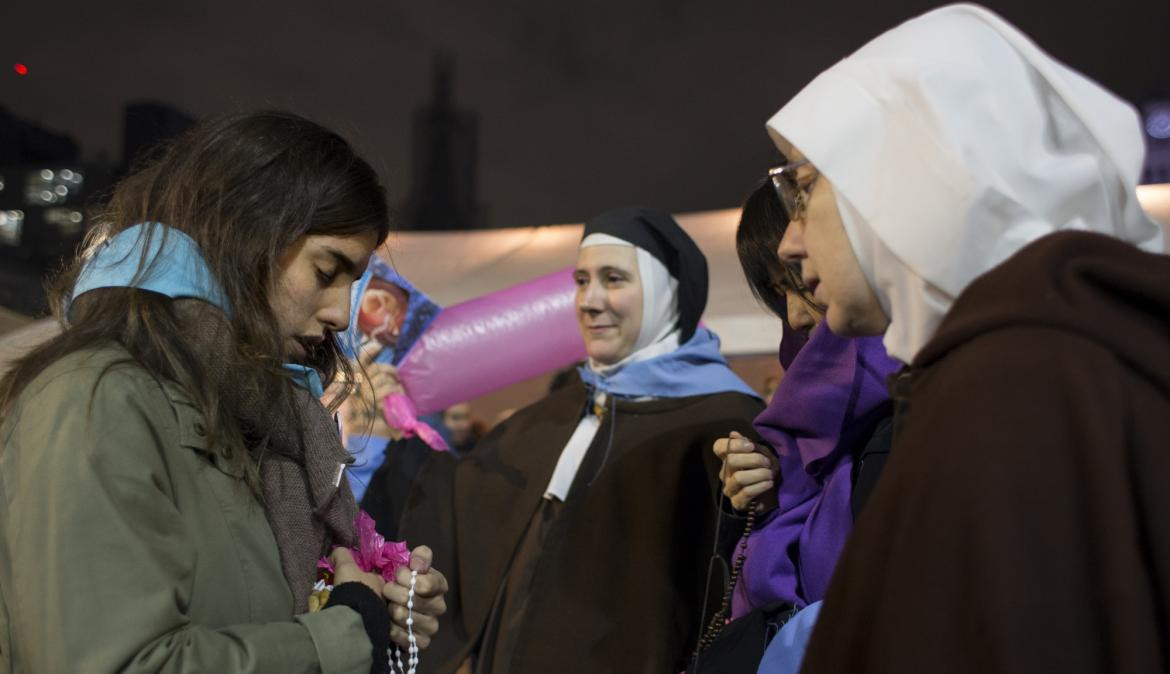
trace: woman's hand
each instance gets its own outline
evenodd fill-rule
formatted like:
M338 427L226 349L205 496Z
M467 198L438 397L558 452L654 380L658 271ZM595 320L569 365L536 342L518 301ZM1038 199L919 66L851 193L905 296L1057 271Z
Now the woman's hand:
M333 565L334 575L333 582L335 586L348 582L360 582L370 588L379 596L383 595L385 583L380 574L364 572L357 565L348 549L338 547L330 555L330 561Z
M385 419L382 410L382 400L392 393L400 393L404 392L395 367L391 364L373 362L378 350L362 349L354 368L357 388L343 406L343 419L350 432L381 437L395 437Z
M394 583L387 583L383 589L383 595L388 602L392 621L391 640L400 646L409 647L406 619L408 615L407 604L412 570L418 571L413 602L413 631L419 649L425 649L438 629L438 617L446 612L445 593L449 589L444 575L431 567L432 553L428 547L420 546L411 552L410 570L404 567L398 569Z
M380 411L383 399L392 393L403 393L404 389L398 376L396 367L388 363L372 363L365 366L365 370L369 378L369 382L361 381L363 399L369 402L373 402Z
M769 448L762 446L758 447L739 433L732 431L729 438L716 440L713 450L722 463L719 477L723 484L723 493L730 498L733 507L738 510L746 510L750 502L754 499L758 500L766 511L776 506L775 482L779 467L778 462Z

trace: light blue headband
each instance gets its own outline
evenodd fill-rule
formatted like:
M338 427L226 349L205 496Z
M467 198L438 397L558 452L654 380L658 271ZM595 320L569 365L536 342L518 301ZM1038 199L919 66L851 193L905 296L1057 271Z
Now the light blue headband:
M196 242L183 232L159 223L144 223L132 226L107 239L85 263L72 290L70 304L82 294L99 288L128 287L150 291L174 298L197 298L220 308L230 319L232 312L231 305L207 264ZM318 398L323 396L323 388L318 371L300 364L288 363L282 367L291 372L293 382Z
M71 297L71 302L86 292L100 288L129 287L155 292L173 298L197 298L213 304L230 317L232 313L230 304L206 263L196 242L183 232L160 224L145 223L132 226L107 239L85 264L75 284Z

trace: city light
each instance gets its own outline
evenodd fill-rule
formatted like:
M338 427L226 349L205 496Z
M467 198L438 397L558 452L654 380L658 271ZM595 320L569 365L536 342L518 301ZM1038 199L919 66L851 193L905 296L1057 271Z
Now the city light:
M1150 137L1159 140L1166 140L1170 139L1170 106L1166 106L1152 110L1147 117L1145 126L1146 130Z
M24 212L20 210L0 210L0 244L15 246L20 244L22 229L25 216Z
M44 214L45 223L56 227L64 236L75 236L83 233L83 228L82 224L84 220L83 214L79 211L68 208L55 207L45 209Z
M57 171L50 169L42 169L28 174L25 196L28 204L32 205L47 206L68 201L71 196L81 192L84 176L80 171L69 169L61 169Z

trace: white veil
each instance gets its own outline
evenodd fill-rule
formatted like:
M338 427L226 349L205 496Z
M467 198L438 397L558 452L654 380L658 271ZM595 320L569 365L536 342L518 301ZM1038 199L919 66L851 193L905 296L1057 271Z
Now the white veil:
M1048 56L1015 28L982 7L963 4L937 9L888 31L820 75L767 123L769 133L796 146L833 184L843 223L857 258L891 321L884 340L889 355L909 363L932 336L956 297L975 279L1038 238L1060 230L1083 230L1112 235L1153 252L1162 252L1162 229L1142 211L1135 192L1145 150L1136 111L1109 92Z

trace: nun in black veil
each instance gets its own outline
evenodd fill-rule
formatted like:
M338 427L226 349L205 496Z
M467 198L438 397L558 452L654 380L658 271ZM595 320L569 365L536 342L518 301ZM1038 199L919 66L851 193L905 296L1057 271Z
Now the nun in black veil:
M648 209L620 209L587 222L577 261L577 316L589 358L576 379L498 426L458 464L443 454L435 455L423 470L408 501L400 531L408 540L426 542L450 572L449 610L423 664L427 671L453 672L470 657L473 672L674 672L683 670L701 629L706 574L718 515L718 462L708 448L734 428L748 436L763 401L726 366L716 335L698 324L707 300L708 277L705 256L668 213Z

